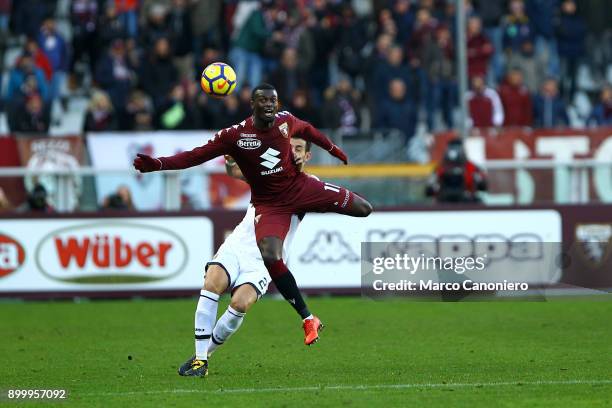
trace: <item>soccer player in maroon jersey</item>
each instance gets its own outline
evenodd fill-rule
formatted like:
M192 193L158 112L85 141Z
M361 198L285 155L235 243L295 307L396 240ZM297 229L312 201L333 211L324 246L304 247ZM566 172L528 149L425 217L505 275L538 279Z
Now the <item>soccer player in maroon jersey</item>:
M134 167L141 172L183 169L199 165L221 155L229 155L234 158L251 187L252 202L256 210L255 227L256 239L265 265L278 290L304 320L305 344L309 345L317 341L321 321L310 313L300 293L295 280L282 259L283 241L289 228L292 214L311 212L332 212L358 217L367 217L373 209L368 201L342 187L319 181L300 172L293 160L289 139L293 136L312 142L347 164L348 158L344 152L310 124L299 119L287 112L278 112L278 97L275 88L268 84L261 84L253 89L251 100L253 115L238 124L219 131L206 145L171 156L155 158L139 153L134 161ZM211 336L213 319L209 329L200 336ZM210 296L210 302L216 302L216 296Z

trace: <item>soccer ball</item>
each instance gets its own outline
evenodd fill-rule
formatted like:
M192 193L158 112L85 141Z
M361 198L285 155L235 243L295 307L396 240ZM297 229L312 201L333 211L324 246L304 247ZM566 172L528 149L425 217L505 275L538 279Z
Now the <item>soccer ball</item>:
M207 66L202 73L201 80L201 86L205 93L217 97L222 97L231 94L236 86L236 74L232 67L222 62L214 62Z

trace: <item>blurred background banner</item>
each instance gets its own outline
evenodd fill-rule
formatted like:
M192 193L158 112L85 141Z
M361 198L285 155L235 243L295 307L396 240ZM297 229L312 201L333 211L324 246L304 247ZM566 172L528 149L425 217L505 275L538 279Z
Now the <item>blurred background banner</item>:
M593 129L549 129L533 130L525 128L513 128L475 132L464 141L467 157L475 163L487 167L487 163L500 160L521 162L525 166L503 169L490 167L488 172L489 188L486 202L502 204L509 195L514 196L513 201L523 204L554 201L562 203L572 196L581 196L584 202L609 202L612 198L612 174L610 164L612 160L612 127ZM431 147L431 158L436 161L442 160L448 142L457 137L454 132L436 134ZM560 165L553 168L537 168L538 161L553 161ZM581 167L577 160L592 162L589 166Z
M17 142L22 165L33 172L33 175L24 178L25 189L32 190L37 183L41 183L52 198L57 191L58 187L56 177L49 175L37 175L36 171L42 170L55 171L70 171L75 170L86 164L84 154L84 148L81 136L60 136L52 138L44 137L17 137ZM82 182L81 177L72 174L67 185L68 208L73 211L78 204L82 191ZM54 204L51 199L50 204Z
M356 219L334 214L308 214L301 224L289 255L289 265L299 285L310 293L359 293L361 284L361 260L374 257L369 243L395 243L400 248L414 244L435 246L438 256L451 256L475 251L483 243L493 243L496 256L503 253L503 268L492 279L522 279L539 289L564 290L568 293L585 293L584 290L609 290L612 286L612 221L606 205L584 205L541 207L472 207L461 205L451 208L447 206L434 209L425 207L379 211L364 219ZM175 213L124 215L109 212L83 218L71 216L0 216L0 295L11 296L16 293L44 297L66 294L74 295L101 296L119 290L123 296L152 291L181 294L201 288L203 266L243 215L243 211L214 210L187 214Z
M369 243L383 242L414 243L432 242L436 244L447 242L455 242L463 246L472 246L477 242L499 241L509 249L515 241L531 242L541 245L546 242L559 244L562 240L561 229L561 216L556 210L548 210L502 211L498 210L453 212L449 211L402 211L376 212L364 219L348 219L344 216L332 214L307 214L299 230L300 240L294 241L290 261L292 269L300 286L305 288L320 287L357 287L361 285L360 266L362 247L367 252L362 256L367 259L373 257L369 253ZM538 277L526 276L528 282L540 282Z
M114 170L126 168L126 163L130 163L137 153L144 153L153 156L168 156L203 145L213 136L215 132L140 132L129 134L105 133L90 133L87 137L88 151L93 167L100 170ZM98 197L104 197L112 193L121 185L127 185L132 192L135 207L144 210L158 210L162 208L164 198L163 189L163 174L140 175L135 172L129 176L122 174L110 174L99 175L95 178ZM209 207L208 181L203 172L199 173L182 174L179 179L182 192L181 200L188 201L187 207L200 209ZM202 165L205 170L225 173L224 161L222 157Z
M482 130L473 132L465 141L466 152L470 160L480 164L487 160L514 159L526 160L543 159L552 159L560 161L569 161L573 159L595 159L609 163L612 159L612 126L594 129L543 129L535 130L527 128L514 128ZM430 151L432 160L437 161L441 160L448 142L458 136L455 132L443 132L435 135Z
M21 164L17 143L14 137L10 136L0 137L0 167L19 167ZM24 201L26 196L26 191L23 184L23 178L19 177L0 177L0 189L4 191L9 201L15 203L19 203Z

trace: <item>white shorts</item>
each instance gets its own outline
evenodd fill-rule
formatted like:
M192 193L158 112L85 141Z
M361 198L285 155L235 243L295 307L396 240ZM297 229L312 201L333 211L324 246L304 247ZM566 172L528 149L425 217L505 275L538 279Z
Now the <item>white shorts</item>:
M241 285L248 284L254 287L258 295L258 299L266 293L271 279L262 259L260 252L256 245L242 245L235 240L227 240L221 246L211 261L206 264L206 271L209 265L218 265L222 267L227 274L232 292Z

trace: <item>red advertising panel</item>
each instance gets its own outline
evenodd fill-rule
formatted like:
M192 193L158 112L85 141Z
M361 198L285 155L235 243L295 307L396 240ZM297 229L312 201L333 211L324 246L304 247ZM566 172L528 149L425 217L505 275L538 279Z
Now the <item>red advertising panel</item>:
M467 138L465 145L468 157L478 164L491 160L517 160L522 161L537 160L552 160L566 163L578 159L591 159L603 164L586 173L590 201L612 202L612 128L584 129L557 129L533 130L525 128L514 128L501 130L475 131ZM516 193L516 189L527 184L531 185L534 191L531 199L522 202L555 201L555 184L561 181L559 173L553 170L531 169L518 174L512 170L496 170L490 172L490 192L494 194L508 192ZM436 135L430 151L432 160L439 161L443 156L448 141L458 136L453 132L444 132Z

